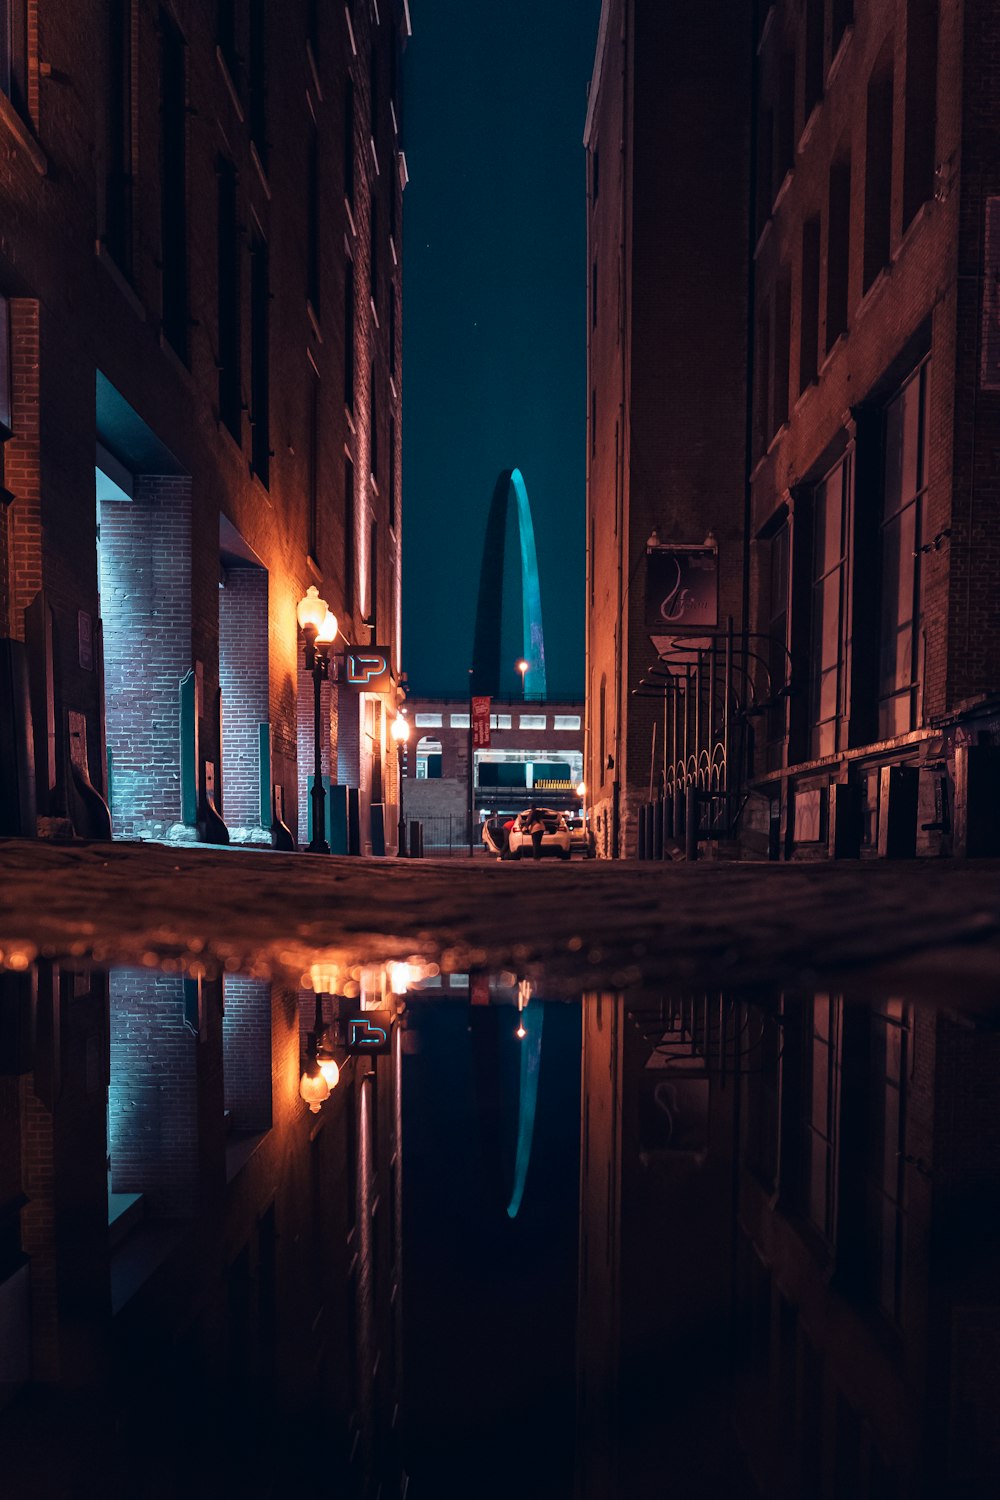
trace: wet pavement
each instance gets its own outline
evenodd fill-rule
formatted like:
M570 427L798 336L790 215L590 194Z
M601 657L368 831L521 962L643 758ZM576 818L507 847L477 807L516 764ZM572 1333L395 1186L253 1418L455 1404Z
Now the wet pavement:
M279 1497L317 1486L352 1500L492 1500L513 1494L547 1500L847 1500L985 1500L1000 1490L1000 866L982 863L791 867L509 866L466 860L424 864L130 845L32 845L0 844L0 1469L5 1496Z

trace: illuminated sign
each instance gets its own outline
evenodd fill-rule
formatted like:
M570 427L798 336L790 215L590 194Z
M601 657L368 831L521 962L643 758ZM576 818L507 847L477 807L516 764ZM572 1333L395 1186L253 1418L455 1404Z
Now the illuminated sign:
M351 687L372 693L387 693L391 691L390 648L379 646L368 646L345 652L342 680Z
M718 622L718 549L713 546L664 546L649 547L647 554L646 585L646 625L665 631L703 630L716 627Z
M491 698L486 696L472 696L472 718L471 722L473 743L473 748L489 748L491 743L490 721Z
M343 1021L347 1052L356 1055L367 1054L384 1054L390 1052L391 1024L391 1014L387 1011L375 1010L349 1016Z

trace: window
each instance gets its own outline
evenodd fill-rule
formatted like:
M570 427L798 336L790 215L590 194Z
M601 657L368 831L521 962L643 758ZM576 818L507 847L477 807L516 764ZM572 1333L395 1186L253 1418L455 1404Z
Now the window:
M376 36L373 31L370 43L369 69L370 109L371 135L373 144L377 144L378 128L380 113L380 102L379 55Z
M843 629L844 609L847 498L851 464L847 455L815 490L813 500L813 556L810 656L810 688L811 756L818 757L830 754L839 748L839 731L842 714L844 649Z
M873 74L867 89L864 243L863 250L863 290L867 291L889 261L891 196L893 113L893 71L891 39Z
M389 421L389 431L388 522L391 529L395 531L397 522L396 507L396 490L397 470L396 447L396 424L394 415Z
M600 180L600 156L599 147L595 145L592 154L592 196L595 204L599 196Z
M309 132L307 170L307 251L306 280L307 298L317 316L320 310L320 256L319 233L320 193L319 150L319 131L314 121Z
M789 579L789 527L786 520L767 542L767 566L768 606L766 653L770 682L770 702L767 713L768 769L773 769L781 764L783 743L786 732L786 698L777 696L786 681L788 674L787 642Z
M805 47L804 68L804 121L808 121L813 110L822 97L824 72L824 0L806 0L804 38Z
M355 602L355 546L356 521L354 483L354 466L349 456L345 460L344 483L344 596L345 608L349 616L354 613Z
M379 248L378 203L373 191L370 208L370 294L377 321L379 302Z
M769 423L769 437L773 435L788 421L791 300L791 279L787 269L780 269L775 289L773 347L773 372L771 384L771 397L772 401Z
M452 713L449 717L450 728L469 729L471 721L469 713Z
M266 168L268 152L266 123L267 119L267 46L266 25L268 9L267 0L250 0L249 75L250 88L249 111L250 135L262 167Z
M320 382L315 367L309 361L309 376L310 384L308 422L308 468L307 485L308 515L307 520L308 530L307 545L309 555L316 561L319 556L319 500Z
M547 719L545 715L527 714L521 714L519 717L518 729L535 730L546 730Z
M554 715L553 728L557 731L579 731L581 727L581 717L578 715Z
M355 195L355 103L353 79L348 75L345 86L344 153L343 166L345 199L353 211Z
M231 80L235 87L239 88L238 48L237 43L237 0L217 0L216 13L216 36L218 47Z
M592 327L596 330L598 318L598 264L595 258L592 267L592 282L591 286L592 306Z
M378 639L379 594L379 535L377 522L372 520L369 531L369 612L367 621L372 631L371 640L376 643Z
M606 780L607 763L606 748L607 750L606 733L607 728L606 719L606 706L607 684L606 674L602 674L599 695L599 781L602 786Z
M10 305L7 298L0 296L0 503L8 494L5 484L4 465L4 445L13 434L13 403L10 328Z
M0 89L23 115L27 113L28 46L27 41L27 0L0 0Z
M788 1094L797 1119L789 1122L793 1132L789 1150L791 1178L786 1184L794 1208L828 1244L833 1244L836 1226L836 1156L839 1120L841 1001L832 995L818 994L801 1002L791 1029L799 1059L799 1074Z
M355 395L355 370L356 306L355 273L353 260L348 257L345 268L344 354L344 402L347 409L353 412Z
M180 32L162 6L160 11L162 104L161 113L161 289L163 334L177 354L186 360L188 329L187 302L187 169L186 50Z
M830 350L837 339L847 329L849 280L851 168L850 155L843 151L830 167L828 202L828 274L826 316L826 350Z
M443 725L443 715L440 713L415 713L414 718L415 726L419 728L441 728Z
M242 441L241 341L241 261L237 201L237 179L234 164L221 158L217 164L218 209L217 282L219 417L238 443Z
M799 359L799 389L801 393L817 377L818 365L820 293L820 222L817 217L803 223L801 272L802 282L800 303L801 317Z
M251 255L251 382L252 466L254 472L266 488L269 483L270 436L269 421L269 272L267 243L259 235L255 235Z
M443 753L440 741L425 736L418 741L415 754L416 779L441 779L443 770ZM425 718L440 718L440 716L424 715Z
M110 0L108 12L108 80L106 130L106 162L104 228L106 245L118 266L128 275L132 270L133 211L132 198L132 103L133 95L132 0Z
M490 724L492 729L501 730L509 730L512 726L512 716L509 714L491 714L490 719Z
M853 21L853 0L832 0L831 25L831 59L836 55L847 28Z
M901 1309L901 1267L904 1220L905 1089L908 1063L909 1009L899 1000L890 1000L871 1007L870 1021L867 1129L865 1135L867 1154L865 1175L864 1256L867 1289L871 1299L892 1321L899 1321Z
M370 368L369 401L369 433L370 455L370 470L372 479L377 482L379 475L379 446L377 381L376 366L373 359Z
M591 430L590 434L591 440L591 457L596 457L596 408L597 402L596 389L592 389L591 400Z
M928 458L927 415L930 361L921 366L886 409L884 436L884 479L881 536L881 612L879 678L879 738L907 732L919 724L920 634L922 620L920 551L923 535Z
M907 7L903 190L903 230L908 227L920 206L933 196L936 159L938 33L938 0L907 0Z
M396 290L395 283L391 281L389 291L388 334L388 355L390 376L394 376L397 368L396 341L397 316L396 311Z
M772 301L770 296L765 296L760 299L757 311L757 322L755 398L754 402L757 452L763 454L773 433L770 426L772 403Z
M794 167L795 73L795 53L787 49L780 55L778 75L778 94L775 131L775 191L779 190L786 175Z

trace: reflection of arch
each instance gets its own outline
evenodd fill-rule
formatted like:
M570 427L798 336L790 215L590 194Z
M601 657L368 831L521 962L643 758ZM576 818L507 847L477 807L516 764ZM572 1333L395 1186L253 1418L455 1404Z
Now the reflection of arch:
M473 656L473 683L477 692L497 697L500 691L502 610L506 561L506 533L510 496L514 495L518 528L522 589L522 654L528 665L524 686L527 695L545 698L547 691L538 565L530 503L521 473L517 468L500 473L489 509L481 568Z

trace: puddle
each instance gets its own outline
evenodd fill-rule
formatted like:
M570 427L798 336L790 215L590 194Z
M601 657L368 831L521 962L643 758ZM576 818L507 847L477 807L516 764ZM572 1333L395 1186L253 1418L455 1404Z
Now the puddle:
M0 1447L7 1495L285 1495L308 1483L342 1496L569 1497L988 1496L1000 1481L995 1397L1000 1371L1000 1033L995 1012L874 992L593 989L567 1000L536 972L459 970L449 956L356 964L327 949L300 970L297 986L190 954L161 966L149 961L106 969L85 951L55 961L8 950L0 977Z

